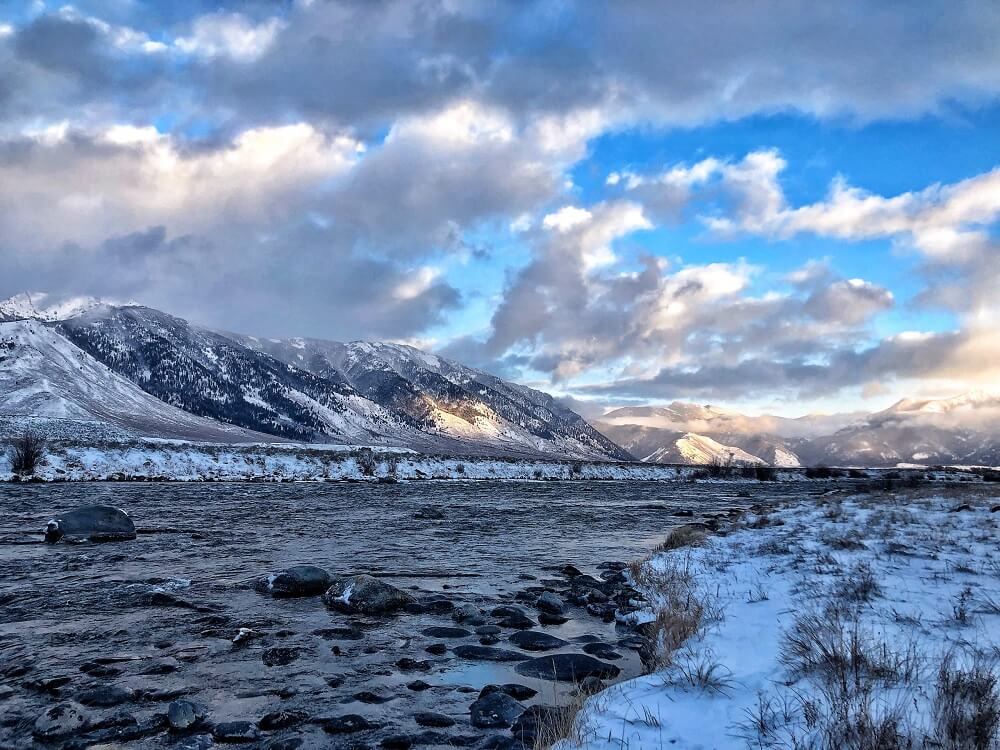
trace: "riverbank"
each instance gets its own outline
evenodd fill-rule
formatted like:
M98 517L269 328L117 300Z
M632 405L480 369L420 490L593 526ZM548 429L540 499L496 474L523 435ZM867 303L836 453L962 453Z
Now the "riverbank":
M861 494L840 491L766 512L751 513L711 537L691 527L671 534L661 551L630 567L631 580L655 605L639 614L643 629L658 641L648 675L616 685L587 701L559 750L687 748L995 747L1000 719L997 660L1000 653L1000 571L995 556L1000 538L1000 488L983 487L928 488Z
M35 481L331 481L508 480L703 481L787 481L845 479L890 481L903 484L927 481L978 482L983 476L970 469L954 468L855 469L742 467L706 467L562 459L429 455L406 450L335 445L295 444L220 444L153 440L132 442L75 443L64 441L50 443L32 477L15 477L9 453L0 451L0 482L31 478Z

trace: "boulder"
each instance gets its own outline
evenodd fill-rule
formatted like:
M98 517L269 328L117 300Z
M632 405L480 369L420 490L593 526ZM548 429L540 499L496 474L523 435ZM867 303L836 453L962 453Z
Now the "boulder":
M55 543L61 540L76 542L80 541L101 542L132 540L136 538L135 526L131 518L123 510L110 506L95 505L81 507L55 516L49 520L44 530L46 543Z
M485 686L481 691L479 695L480 698L495 692L501 692L519 701L527 700L537 695L537 691L527 686L515 683L507 683L502 685L490 684Z
M90 721L85 709L77 703L71 702L64 702L51 707L38 716L33 727L33 733L36 739L47 741L63 738L83 730L89 725Z
M564 682L581 682L589 676L596 676L603 679L616 677L621 670L615 665L604 662L586 654L564 653L534 658L517 665L515 669L518 673L528 677Z
M330 607L346 613L379 614L391 613L414 603L413 597L397 588L369 575L359 575L342 578L334 582L323 596L324 603Z
M525 650L532 651L546 651L560 648L567 645L567 641L543 632L528 630L524 630L512 634L509 639L511 643Z
M331 577L328 572L321 568L311 565L297 565L282 571L259 578L254 587L262 593L266 593L278 598L322 595L331 586Z
M232 721L216 724L213 728L212 733L215 740L221 743L244 743L255 742L260 736L260 732L255 724L248 721Z
M180 732L186 731L190 729L200 721L202 717L202 713L195 704L187 700L174 700L168 707L167 715L169 726L171 731Z
M422 631L422 634L428 637L443 639L458 639L468 637L472 634L470 631L463 628L442 626L433 626Z
M498 691L484 695L472 704L470 710L472 726L479 728L508 728L524 712L524 706L512 697L503 692Z
M414 720L419 726L441 728L453 726L455 724L455 720L444 714L427 711L419 712L414 715Z
M565 606L562 600L552 592L545 592L537 600L536 605L539 611L558 615L564 612Z

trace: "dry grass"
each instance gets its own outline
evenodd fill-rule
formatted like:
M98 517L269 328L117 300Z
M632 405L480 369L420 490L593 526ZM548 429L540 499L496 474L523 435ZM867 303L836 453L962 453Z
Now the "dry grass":
M996 746L1000 721L1000 698L997 691L997 674L981 660L977 659L965 669L956 666L955 654L948 653L942 660L939 666L933 705L935 739L940 747L957 749L986 750Z
M656 549L663 552L681 549L686 547L699 546L705 542L707 535L702 529L688 525L684 525L676 528L671 531L663 542Z

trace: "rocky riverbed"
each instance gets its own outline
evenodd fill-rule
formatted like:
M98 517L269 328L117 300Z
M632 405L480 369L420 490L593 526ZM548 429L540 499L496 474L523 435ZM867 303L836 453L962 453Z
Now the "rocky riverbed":
M571 696L640 673L643 641L623 620L642 601L625 581L623 561L647 552L675 524L726 515L759 501L774 502L818 488L783 484L728 488L618 483L569 483L390 485L166 485L4 486L0 544L0 748L93 746L201 748L224 742L264 748L359 747L530 747L533 735ZM44 544L41 530L52 516L89 503L126 508L137 528L134 541Z

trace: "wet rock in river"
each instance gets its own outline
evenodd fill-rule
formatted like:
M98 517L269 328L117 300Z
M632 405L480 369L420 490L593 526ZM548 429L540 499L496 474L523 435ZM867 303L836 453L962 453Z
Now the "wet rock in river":
M233 721L216 724L213 728L212 731L213 738L218 742L225 743L244 743L256 741L260 736L260 732L255 724L248 721Z
M180 732L187 731L193 727L201 721L203 717L202 711L193 703L187 700L175 700L168 705L167 718L171 731Z
M582 575L582 571L578 568L570 564L568 564L562 568L560 572L563 575L570 578L574 578Z
M318 722L324 731L330 734L343 734L354 733L379 727L362 716L354 714L348 714L343 716L333 717L329 717L318 720Z
M326 605L337 610L349 613L376 614L387 614L403 608L413 603L414 599L410 595L395 587L369 575L357 575L343 578L334 582L322 597Z
M467 637L471 635L470 631L463 628L453 627L435 626L424 629L422 632L423 635L433 638L452 639L458 639Z
M565 606L562 600L552 592L544 592L537 600L536 605L539 610L546 613L559 615L564 612Z
M369 691L362 691L354 695L352 699L365 704L374 705L378 705L389 702L397 698L394 696L382 695Z
M453 653L458 657L471 660L488 661L519 661L529 658L520 653L488 646L474 645L460 645L453 648Z
M586 644L583 648L583 651L588 654L594 656L599 659L608 660L617 660L623 658L622 654L614 650L614 648L607 644L599 642Z
M529 617L523 614L513 614L498 621L498 625L503 628L523 630L529 629L534 627L538 624Z
M297 565L277 573L262 577L255 583L255 588L262 593L266 593L278 598L322 595L331 585L331 577L326 570L312 565Z
M110 506L95 505L81 507L55 516L47 522L45 529L45 542L55 543L61 540L72 542L80 541L101 542L132 540L136 538L135 526L131 518L123 510Z
M410 671L429 671L431 667L430 663L425 660L416 660L409 657L405 657L400 659L396 662L396 666L401 670L405 672Z
M566 616L561 614L554 614L543 612L541 612L538 618L539 623L543 625L559 625L565 623L570 619Z
M423 506L414 514L414 518L424 520L443 520L445 517L445 513L435 506Z
M80 705L74 702L65 702L51 707L38 716L33 727L33 733L36 739L49 741L63 738L85 729L90 723L90 719L85 709Z
M475 628L475 634L483 636L490 636L499 635L501 632L501 627L494 625L483 625Z
M449 727L455 725L455 720L449 716L440 713L427 711L423 712L419 712L414 715L414 719L417 724L421 726L439 728Z
M424 681L419 679L411 682L407 684L407 688L412 691L417 692L421 692L431 688L432 686Z
M509 728L524 710L524 706L512 697L502 692L493 692L479 698L470 708L470 719L472 726L479 728Z
M77 702L84 706L99 707L107 707L116 706L134 700L136 694L133 690L117 685L100 685L83 691L76 696Z
M300 653L300 649L291 647L274 647L264 651L262 655L262 661L267 667L283 666L291 663L298 659Z
M456 622L463 623L478 623L482 620L482 616L480 610L472 604L467 604L453 610L452 617Z
M583 654L564 653L534 658L517 665L515 669L518 673L528 677L564 682L580 682L591 675L603 678L611 678L616 676L621 672L617 666L599 660L589 655Z
M305 722L310 718L307 712L299 710L278 710L267 713L258 722L259 728L266 731L272 731L297 726Z
M547 651L565 646L568 642L562 639L543 632L527 630L513 633L509 639L511 643L525 650L534 651Z
M527 686L515 683L508 683L502 685L490 684L485 686L479 693L480 698L495 692L501 692L519 701L527 700L537 695L537 691Z
M424 650L428 653L439 656L444 654L448 651L448 646L443 643L434 643L426 646Z

